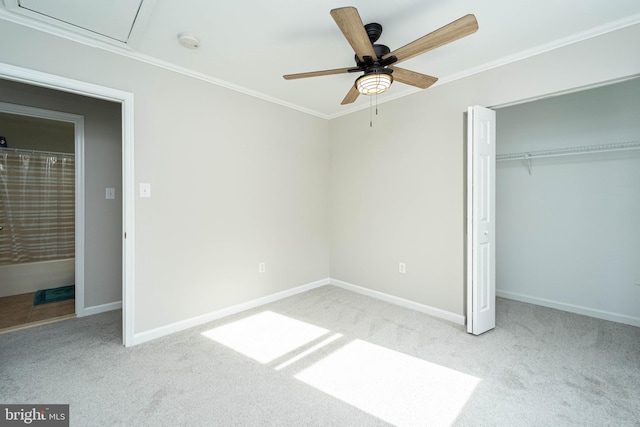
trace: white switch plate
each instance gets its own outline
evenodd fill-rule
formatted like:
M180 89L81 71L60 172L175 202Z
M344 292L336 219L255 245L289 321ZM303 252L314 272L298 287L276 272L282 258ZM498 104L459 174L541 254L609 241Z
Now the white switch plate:
M106 188L105 193L105 198L110 200L115 199L115 188Z
M140 193L140 197L143 198L150 198L151 196L151 190L150 183L140 183L139 187Z

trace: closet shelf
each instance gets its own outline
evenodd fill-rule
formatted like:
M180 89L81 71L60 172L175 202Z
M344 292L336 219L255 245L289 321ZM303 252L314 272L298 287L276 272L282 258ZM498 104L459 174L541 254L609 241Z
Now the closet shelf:
M640 149L640 141L635 141L631 142L615 143L587 146L566 148L546 150L496 155L496 161L521 160L521 159L528 160L538 158L572 155L592 153L598 153L616 151L620 151L636 149Z

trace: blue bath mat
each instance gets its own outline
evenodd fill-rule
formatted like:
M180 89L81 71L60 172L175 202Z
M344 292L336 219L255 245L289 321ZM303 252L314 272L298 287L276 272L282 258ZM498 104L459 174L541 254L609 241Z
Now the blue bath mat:
M41 290L37 291L34 298L34 305L37 305L71 299L75 297L75 285L70 285L56 288Z

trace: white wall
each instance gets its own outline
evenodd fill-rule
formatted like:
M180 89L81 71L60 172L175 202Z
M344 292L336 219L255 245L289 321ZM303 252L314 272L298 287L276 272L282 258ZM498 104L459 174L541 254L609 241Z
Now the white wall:
M499 162L497 172L497 244L497 286L499 295L625 322L640 324L640 150L616 153L590 154L534 160L532 176L522 161ZM512 153L633 141L640 141L640 78L613 85L510 107L498 110L498 153Z
M151 199L135 199L136 248L135 256L135 331L141 333L328 277L327 191L329 150L327 121L176 73L9 23L4 21L0 29L0 37L13 42L0 44L0 58L6 63L134 93L135 109L134 137L135 181L151 183ZM258 262L266 262L267 273L258 274Z
M460 315L465 313L464 279L465 275L464 222L465 208L463 115L469 105L497 106L640 73L640 56L637 52L637 41L640 36L640 26L636 25L465 78L437 86L414 95L379 105L380 115L374 118L374 127L369 129L369 110L362 111L332 120L330 129L332 156L330 193L331 255L331 277ZM407 274L398 274L398 261L407 262Z

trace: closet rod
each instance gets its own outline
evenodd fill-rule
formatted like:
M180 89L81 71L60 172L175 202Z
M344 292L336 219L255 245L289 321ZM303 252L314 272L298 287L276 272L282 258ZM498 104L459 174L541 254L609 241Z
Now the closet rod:
M11 151L16 153L33 154L55 155L74 156L75 158L75 153L56 152L52 151L44 151L28 149L11 148L5 147L7 148L0 148L0 153L4 151Z
M631 142L615 143L589 146L537 151L518 153L496 155L496 161L520 160L522 159L529 160L535 158L552 157L591 153L596 153L631 150L636 149L640 149L640 141L635 141Z

